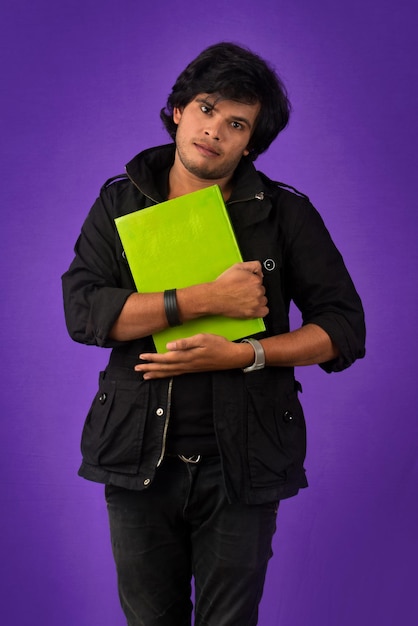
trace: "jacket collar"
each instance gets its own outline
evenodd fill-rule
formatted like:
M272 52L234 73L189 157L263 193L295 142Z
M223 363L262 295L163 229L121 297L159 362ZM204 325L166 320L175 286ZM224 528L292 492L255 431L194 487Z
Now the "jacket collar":
M231 196L227 204L232 219L236 216L247 225L257 222L265 218L270 211L271 205L266 186L250 159L243 156L234 174L233 189ZM167 194L168 175L174 161L175 151L175 144L173 143L148 149L135 156L126 166L126 171L130 179L141 192L156 203L166 200Z
M168 175L174 161L175 149L175 143L150 148L136 155L126 166L126 172L131 180L140 191L146 196L158 203L166 200L167 194Z

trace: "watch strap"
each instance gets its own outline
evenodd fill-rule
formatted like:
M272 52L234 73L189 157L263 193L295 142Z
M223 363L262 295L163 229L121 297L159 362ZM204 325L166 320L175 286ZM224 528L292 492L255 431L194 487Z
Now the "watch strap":
M255 359L252 365L247 367L243 368L243 372L247 373L265 368L265 355L264 350L261 343L257 340L253 338L246 338L241 341L249 344L253 347L255 355Z

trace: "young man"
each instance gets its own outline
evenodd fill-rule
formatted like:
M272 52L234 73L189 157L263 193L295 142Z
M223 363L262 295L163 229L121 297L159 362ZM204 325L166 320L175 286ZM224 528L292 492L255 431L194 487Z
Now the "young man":
M195 624L201 626L255 626L280 501L307 486L303 464L305 455L305 424L293 367L317 363L327 372L342 370L364 355L365 332L362 305L343 262L316 210L305 196L271 180L254 168L253 162L287 124L290 107L283 84L267 63L247 50L226 42L207 48L180 74L161 116L175 143L142 152L127 165L127 175L107 181L86 220L76 245L75 258L63 278L66 318L70 334L75 341L113 348L83 431L81 476L105 484L113 551L117 567L120 598L129 626L183 626L191 624L191 577L195 580ZM116 217L217 183L222 191L244 261L231 267L212 282L162 293L137 293L113 222ZM264 317L267 331L248 341L231 342L217 335L201 334L168 344L168 353L157 354L151 336L154 332L198 317L217 314L238 318ZM303 327L290 332L288 314L292 299L303 315Z

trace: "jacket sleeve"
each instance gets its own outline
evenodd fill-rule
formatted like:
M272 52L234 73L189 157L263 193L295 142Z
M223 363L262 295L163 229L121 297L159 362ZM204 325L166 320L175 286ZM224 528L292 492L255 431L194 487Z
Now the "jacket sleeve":
M75 256L67 272L63 273L62 280L65 317L68 331L72 339L81 343L106 347L113 347L121 344L108 338L109 333L128 297L135 289L126 264L121 257L122 249L114 222L115 212L114 208L115 190L104 186L101 190L100 195L89 212L75 246Z
M288 232L289 283L288 288L293 300L302 313L303 324L313 323L323 328L339 349L339 358L320 365L326 372L338 372L348 367L357 359L365 356L365 330L364 313L361 301L340 253L333 242L321 216L306 198L296 198L296 204L291 212L290 225Z

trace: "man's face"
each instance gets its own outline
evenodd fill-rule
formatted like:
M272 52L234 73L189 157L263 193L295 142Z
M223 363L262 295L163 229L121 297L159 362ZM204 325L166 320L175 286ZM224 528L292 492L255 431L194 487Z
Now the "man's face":
M230 100L223 100L213 94L198 94L194 99L182 109L175 108L173 112L173 120L178 125L176 137L177 154L181 165L190 173L200 179L211 180L230 179L243 155L249 154L248 145L255 126L260 104L246 104Z

